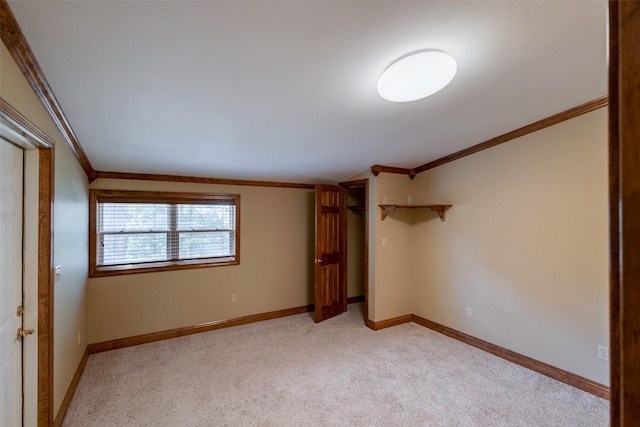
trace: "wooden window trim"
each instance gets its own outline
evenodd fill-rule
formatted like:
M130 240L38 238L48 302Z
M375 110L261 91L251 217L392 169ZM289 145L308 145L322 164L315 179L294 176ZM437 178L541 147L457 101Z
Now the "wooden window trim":
M89 190L89 277L100 277L129 274L178 270L236 265L240 265L240 195L232 194L157 192L108 190ZM135 203L144 202L182 204L228 204L232 202L235 206L236 227L235 232L235 243L236 253L234 257L201 258L182 260L171 260L112 266L97 266L98 214L98 202L118 202Z

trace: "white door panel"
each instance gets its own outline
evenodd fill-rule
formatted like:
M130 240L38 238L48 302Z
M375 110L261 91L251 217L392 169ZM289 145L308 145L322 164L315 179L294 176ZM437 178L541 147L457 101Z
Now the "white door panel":
M16 339L16 332L22 325L22 319L17 313L18 306L22 305L22 227L23 217L22 213L23 185L23 150L3 140L0 140L0 406L0 425L9 427L22 425L22 341Z

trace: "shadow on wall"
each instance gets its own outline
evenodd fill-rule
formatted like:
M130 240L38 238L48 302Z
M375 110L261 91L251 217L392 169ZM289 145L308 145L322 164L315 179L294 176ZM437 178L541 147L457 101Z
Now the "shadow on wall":
M418 224L429 221L436 221L441 222L440 218L437 212L435 212L427 208L422 209L415 209L413 216L412 224ZM446 215L450 215L449 214L452 208L447 208Z
M395 221L399 221L408 224L414 224L414 209L397 209L396 210L389 212L387 216L384 221L392 220ZM376 208L376 215L378 215L378 220L380 217L380 208ZM437 219L437 213L436 216Z

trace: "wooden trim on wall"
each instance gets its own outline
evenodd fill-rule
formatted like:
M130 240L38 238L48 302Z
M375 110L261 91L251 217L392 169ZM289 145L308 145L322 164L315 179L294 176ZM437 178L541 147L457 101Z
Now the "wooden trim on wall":
M411 322L413 314L409 314L397 317L376 322L367 319L366 325L371 329L375 331L395 326L402 324Z
M314 310L314 304L310 305L246 316L232 319L209 322L203 324L157 332L113 340L90 344L88 347L89 354L91 354L148 343L204 332L262 321L310 312Z
M0 96L0 117L4 118L6 121L12 124L16 131L24 134L40 148L51 148L55 144L54 140L43 132L23 115L16 110L6 101Z
M609 141L608 145L609 189L609 309L610 371L610 388L611 392L610 407L610 426L622 426L622 417L621 372L620 303L620 217L619 148L619 131L618 127L619 109L619 89L618 80L619 66L618 43L618 12L619 2L615 0L609 0L609 78L608 82L609 96L608 125Z
M339 194L339 202L338 206L339 218L338 224L339 230L338 241L339 259L339 263L338 267L339 271L339 278L338 282L339 286L339 292L341 293L342 309L343 314L348 310L347 283L347 198L347 191L345 188L338 186ZM316 298L314 303L319 304L322 302ZM316 236L316 245L321 244ZM314 286L318 286L317 282Z
M155 174L126 173L118 172L114 172L96 171L96 178L113 179L142 180L173 182L195 183L204 184L232 185L266 187L306 189L315 189L315 184L310 184L279 182L248 180L213 178L186 176Z
M364 247L364 259L365 263L364 268L364 289L365 293L364 295L365 301L364 312L365 320L369 320L369 305L370 301L369 284L370 286L369 277L369 268L370 262L369 253L369 249L370 215L368 211L370 202L369 183L369 179L365 179L365 209L364 213L365 221L365 230L364 234L365 238Z
M347 299L347 304L351 304L356 303L365 302L365 295L361 295L357 296L349 297Z
M436 167L487 149L512 140L540 130L587 113L603 107L608 104L608 98L605 96L570 109L501 135L470 147L419 166L414 169L415 174L417 174Z
M472 346L519 365L537 372L564 383L602 398L609 399L609 388L596 382L534 359L474 337L426 319L416 315L411 315L413 322Z
M88 360L89 354L86 348L83 355L66 393L54 422L54 427L61 427L65 417L72 399L76 390L78 384L86 365Z
M54 316L54 294L53 239L52 235L53 231L54 176L53 149L41 148L39 152L39 179L38 236L38 366L38 405L38 426L50 426L53 422L53 371L54 367L53 358Z
M412 179L415 177L416 173L415 169L402 168L398 167L394 167L379 165L375 165L371 167L371 171L376 177L380 172L399 174L406 174Z
M95 172L83 149L78 141L49 84L22 32L6 0L0 0L0 37L17 65L37 96L43 106L63 136L85 172L89 180L95 179Z
M101 352L167 339L234 326L237 326L272 319L310 312L314 310L314 304L290 309L281 310L255 315L242 317L235 319L212 322L207 324L156 333L141 335L134 337L98 343L89 345L85 351L73 378L53 424L57 427L61 426L76 389L81 376L87 363L89 355ZM348 304L355 303L364 301L364 296L349 297Z
M611 103L609 113L610 247L610 289L611 403L611 426L636 426L640 417L640 310L640 196L640 85L640 57L638 49L640 45L640 2L610 1L609 6L610 31L609 86Z
M361 179L357 180L353 180L351 181L341 182L339 184L340 186L346 189L348 189L352 187L359 187L357 186L365 187L368 183L368 179Z

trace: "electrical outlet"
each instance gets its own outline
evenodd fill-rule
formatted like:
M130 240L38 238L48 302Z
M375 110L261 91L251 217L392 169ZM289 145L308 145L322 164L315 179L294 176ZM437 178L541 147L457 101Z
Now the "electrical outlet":
M468 307L466 307L466 317L470 318L474 317L473 316L472 308Z
M383 247L387 246L387 238L382 238L381 244Z
M598 348L598 352L597 357L602 360L607 361L609 361L609 349L608 347L600 346L599 344Z
M410 206L413 202L413 200L411 196L409 196L408 199L408 203Z
M387 204L388 203L388 199L387 196L383 196L382 198L382 202L383 204Z
M237 294L232 294L231 297L231 302L233 303L237 303Z

